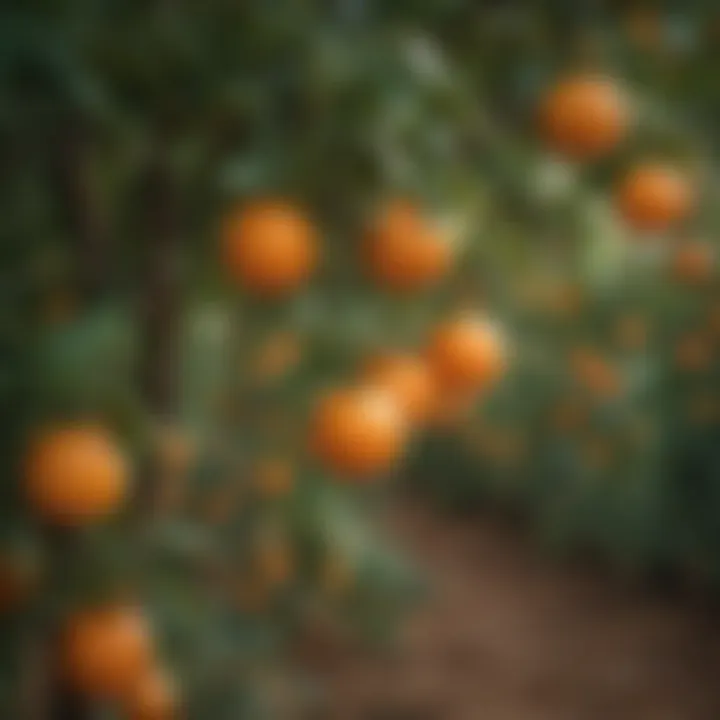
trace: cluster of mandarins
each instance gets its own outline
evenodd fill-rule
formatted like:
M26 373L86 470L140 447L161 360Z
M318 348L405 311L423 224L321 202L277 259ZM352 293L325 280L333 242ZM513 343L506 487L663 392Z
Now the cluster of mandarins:
M608 78L579 76L564 80L555 86L543 101L540 113L543 136L550 147L573 160L587 162L597 160L614 150L626 136L631 123L631 109L627 98L615 82ZM695 198L687 177L677 168L657 162L647 162L631 169L620 183L616 197L618 208L625 219L635 228L641 231L653 231L664 230L685 218L692 208Z
M595 76L576 76L559 82L544 98L540 108L540 121L543 137L548 146L573 161L590 162L607 155L617 148L627 135L631 124L631 107L627 96L615 82L608 78ZM643 162L630 169L620 183L615 194L616 207L630 228L640 233L656 233L678 229L692 212L696 203L696 192L689 174L681 169L658 161ZM697 287L707 286L715 275L715 258L712 246L703 240L685 239L672 244L668 270L673 281ZM573 371L583 384L601 396L616 395L620 390L620 380L613 367L601 357L584 350L573 354L571 361ZM678 344L676 362L682 368L689 369L708 354L698 351L698 343L691 340ZM626 326L624 335L639 335Z
M115 602L104 606L80 609L68 618L60 635L59 658L66 682L88 699L116 704L131 720L163 720L174 716L178 702L173 681L156 657L150 624L141 607L125 602ZM96 425L74 425L46 431L36 437L28 450L24 470L25 494L35 514L49 525L67 528L77 528L100 522L119 510L130 493L130 470L124 455L115 439L103 428Z
M368 360L355 381L318 399L309 423L308 443L313 454L326 469L339 478L370 478L389 472L402 455L413 432L467 406L501 377L507 363L507 346L501 330L485 313L467 313L446 319L431 333L425 348L417 352L394 350ZM172 683L155 658L149 623L140 609L118 603L110 607L84 609L68 619L62 637L61 653L68 678L85 695L115 701L135 720L160 720L174 716L177 699ZM130 470L118 443L105 429L92 425L76 425L53 429L38 436L26 453L24 491L35 514L50 526L79 527L101 521L120 510L130 494ZM303 286L320 263L319 231L300 207L288 201L254 201L228 216L222 230L223 261L235 281L249 292L265 298L287 298ZM413 292L430 287L450 271L454 260L452 247L418 207L404 200L390 203L374 220L363 245L361 261L374 283L392 291ZM628 130L630 112L626 99L615 84L604 78L584 77L564 81L550 92L542 107L542 129L549 144L570 158L586 161L598 158L616 148ZM685 219L696 203L691 182L680 170L658 163L646 163L628 172L617 192L617 206L631 226L641 231L663 231ZM679 278L694 282L707 276L713 258L705 246L689 243L679 246L674 268ZM572 360L577 373L602 394L617 392L617 378L595 358L579 352ZM275 466L261 473L260 486L270 495L283 493L292 480L286 469Z
M632 109L627 95L611 78L592 76L573 76L560 82L544 97L540 109L540 123L543 139L550 148L572 161L591 162L606 156L618 147L628 134L632 123ZM615 203L619 213L632 229L640 233L651 233L667 231L676 227L691 214L696 203L696 190L689 174L679 167L656 160L649 160L633 166L620 181L615 194ZM702 241L691 240L675 245L671 269L679 280L700 283L711 275L714 261L711 247Z
M464 404L499 377L507 358L501 332L483 315L467 315L451 318L436 329L423 353L394 352L371 360L362 370L360 380L319 399L310 423L308 444L315 455L332 474L342 477L374 476L389 471L405 449L412 428L428 423L447 410L449 401ZM141 607L119 600L111 605L85 607L66 619L59 650L67 681L87 698L115 704L134 720L162 720L175 716L178 699L168 672L156 661L149 623ZM131 494L131 468L119 440L106 428L94 423L77 423L52 427L36 434L25 451L23 491L32 513L47 526L74 529L99 524L124 509ZM230 215L223 230L224 263L241 287L262 297L288 297L308 280L319 261L318 231L299 208L288 202L255 202ZM393 202L374 224L364 248L364 262L375 281L390 289L408 291L427 287L447 273L454 259L450 247L412 203ZM257 473L258 491L267 498L285 494L293 481L291 469L278 463L265 465ZM185 440L171 437L159 441L167 468L187 464L189 449ZM283 554L273 550L265 563L278 577L287 574ZM272 351L271 372L280 372L287 361L287 346ZM14 602L13 576L3 569L1 580L4 599ZM346 575L331 568L330 579Z
M316 405L310 424L310 450L335 477L352 478L376 476L389 470L402 454L412 430L435 420L451 404L467 404L500 376L506 361L506 347L500 331L485 315L467 313L448 319L436 328L423 352L391 351L368 360L354 383L326 394ZM315 227L298 207L283 201L255 201L229 217L224 229L225 262L233 277L247 290L265 296L287 296L300 287L316 267L320 248ZM376 217L362 247L362 262L372 280L386 290L407 292L427 288L447 274L454 260L451 246L413 203L395 200Z

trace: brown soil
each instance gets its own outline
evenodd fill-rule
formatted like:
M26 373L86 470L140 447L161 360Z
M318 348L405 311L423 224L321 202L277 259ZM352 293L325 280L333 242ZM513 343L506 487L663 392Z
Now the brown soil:
M424 506L404 503L402 511L393 514L392 527L400 542L421 563L434 586L434 597L411 618L395 652L386 655L358 651L322 670L330 691L326 711L312 716L334 720L720 720L720 621L691 598L671 598L623 583L597 569L570 567L540 556L529 540L494 520L481 519L462 521L438 514Z

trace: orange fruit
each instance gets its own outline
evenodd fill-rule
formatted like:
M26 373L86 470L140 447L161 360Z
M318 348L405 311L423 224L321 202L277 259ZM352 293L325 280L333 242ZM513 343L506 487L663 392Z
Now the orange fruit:
M570 361L573 372L577 380L588 390L596 396L604 398L613 398L620 394L622 387L621 378L617 370L608 360L591 349L579 348L572 352Z
M677 366L681 369L688 372L695 372L704 370L712 363L712 346L708 339L703 335L699 333L688 333L679 340L675 348L675 361Z
M559 401L552 410L549 417L552 426L557 432L564 433L575 431L585 425L588 419L589 413L587 408L576 398L569 398Z
M692 209L695 201L694 191L687 177L675 168L656 163L645 163L632 169L621 182L617 194L617 204L620 212L630 226L639 231L662 231L685 219Z
M121 508L128 493L128 468L124 457L117 444L105 430L98 426L78 425L50 430L37 438L31 446L26 457L24 488L31 508L46 521L60 525L75 526L103 519Z
M629 113L627 101L615 82L608 78L597 76L578 76L562 80L545 96L540 109L540 120L542 135L550 147L562 154L576 160L592 160L606 154L615 148L625 135L629 122Z
M318 260L318 240L315 227L300 209L288 202L268 200L255 202L231 214L226 220L222 231L223 241L224 261L231 276L243 286L252 292L265 296L278 296L297 290L309 277L315 268Z
M637 314L628 313L618 319L615 329L615 339L618 346L625 350L639 350L646 346L649 334L649 328L647 322L641 315Z
M672 270L674 278L678 281L689 284L701 284L710 280L713 274L715 261L712 247L707 243L696 241L683 243L678 247L672 260Z
M385 390L369 386L360 386L335 391L322 398L315 409L311 430L311 444L315 455L330 470L342 476L359 476L376 474L389 470L402 453L407 438L407 421L395 398Z
M68 678L78 690L89 696L115 699L125 697L152 664L153 651L149 628L142 612L137 608L124 606L81 611L69 619L63 638L61 650L62 664Z
M133 687L123 704L130 720L171 720L176 717L178 702L176 686L168 674L156 668L153 668L141 675Z
M33 591L38 580L36 567L32 567L27 563L16 557L0 555L0 614L10 612L19 607Z
M273 335L261 346L255 357L253 371L255 379L259 382L272 382L285 376L299 364L302 356L302 345L299 339L295 334L286 332Z
M475 390L483 390L501 376L506 364L506 350L504 341L498 328L485 316L467 313L459 316L440 325L433 334L427 352L428 361L443 388L458 393Z
M414 265L415 269L413 273L419 285L426 286L434 284L447 275L452 265L454 257L450 244L440 236L439 231L428 228L421 241L416 243Z
M266 587L271 588L280 586L289 581L294 571L294 560L292 550L286 539L282 538L273 538L271 539L261 539L257 546L255 558L256 568L258 576Z
M389 353L371 359L364 368L363 379L392 393L401 408L412 422L421 423L428 419L436 402L437 389L432 371L423 359L409 354Z
M291 492L294 481L294 472L290 463L279 459L268 459L261 462L255 467L253 475L254 486L259 495L265 498L270 499L282 497L287 495Z
M451 246L422 214L419 208L409 202L395 201L390 203L375 221L366 238L364 246L365 262L370 277L381 286L394 291L416 290L435 283L447 274L454 259Z

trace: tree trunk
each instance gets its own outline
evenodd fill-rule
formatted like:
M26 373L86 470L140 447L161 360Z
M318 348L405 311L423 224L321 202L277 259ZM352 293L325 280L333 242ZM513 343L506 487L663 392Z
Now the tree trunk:
M160 151L148 171L146 191L148 232L140 310L143 346L140 370L140 381L142 392L152 411L160 416L169 416L175 411L178 364L177 331L178 316L179 246L179 232L174 178L165 156Z
M138 371L138 379L145 405L156 421L163 423L170 421L177 410L179 357L178 338L180 306L180 275L181 243L178 195L176 183L163 140L156 140L157 151L148 168L145 189L145 254L143 258L139 299L139 310L141 346ZM155 463L155 458L150 456L142 470L143 479L137 499L140 512L147 517L156 515L162 495L161 478Z
M75 240L75 262L76 280L84 301L89 303L95 301L107 292L109 281L108 270L112 263L111 250L111 235L102 211L97 185L92 175L92 142L88 132L79 120L70 120L55 142L55 160L53 168L57 190L65 220Z
M65 220L74 239L75 281L84 304L89 305L98 301L107 291L109 282L108 271L110 266L111 237L103 217L95 184L92 177L92 138L79 118L70 118L53 142L52 171L56 189ZM27 673L31 676L28 686L36 691L37 697L27 697L28 717L34 720L92 720L95 713L90 703L66 685L57 664L56 639L57 628L48 627L39 633L39 641L30 656ZM77 536L73 531L59 532L48 530L46 540L56 556L72 556L77 550Z

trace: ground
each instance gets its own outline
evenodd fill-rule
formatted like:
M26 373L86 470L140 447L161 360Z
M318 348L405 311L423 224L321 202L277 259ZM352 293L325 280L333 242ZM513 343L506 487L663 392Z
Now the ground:
M327 707L311 717L333 720L720 720L720 621L717 613L696 598L680 593L673 596L633 585L596 568L564 564L543 555L524 534L494 519L478 518L459 521L421 503L404 502L392 516L392 527L401 544L419 561L435 587L434 596L411 618L395 652L382 654L357 651L321 669L328 688Z

